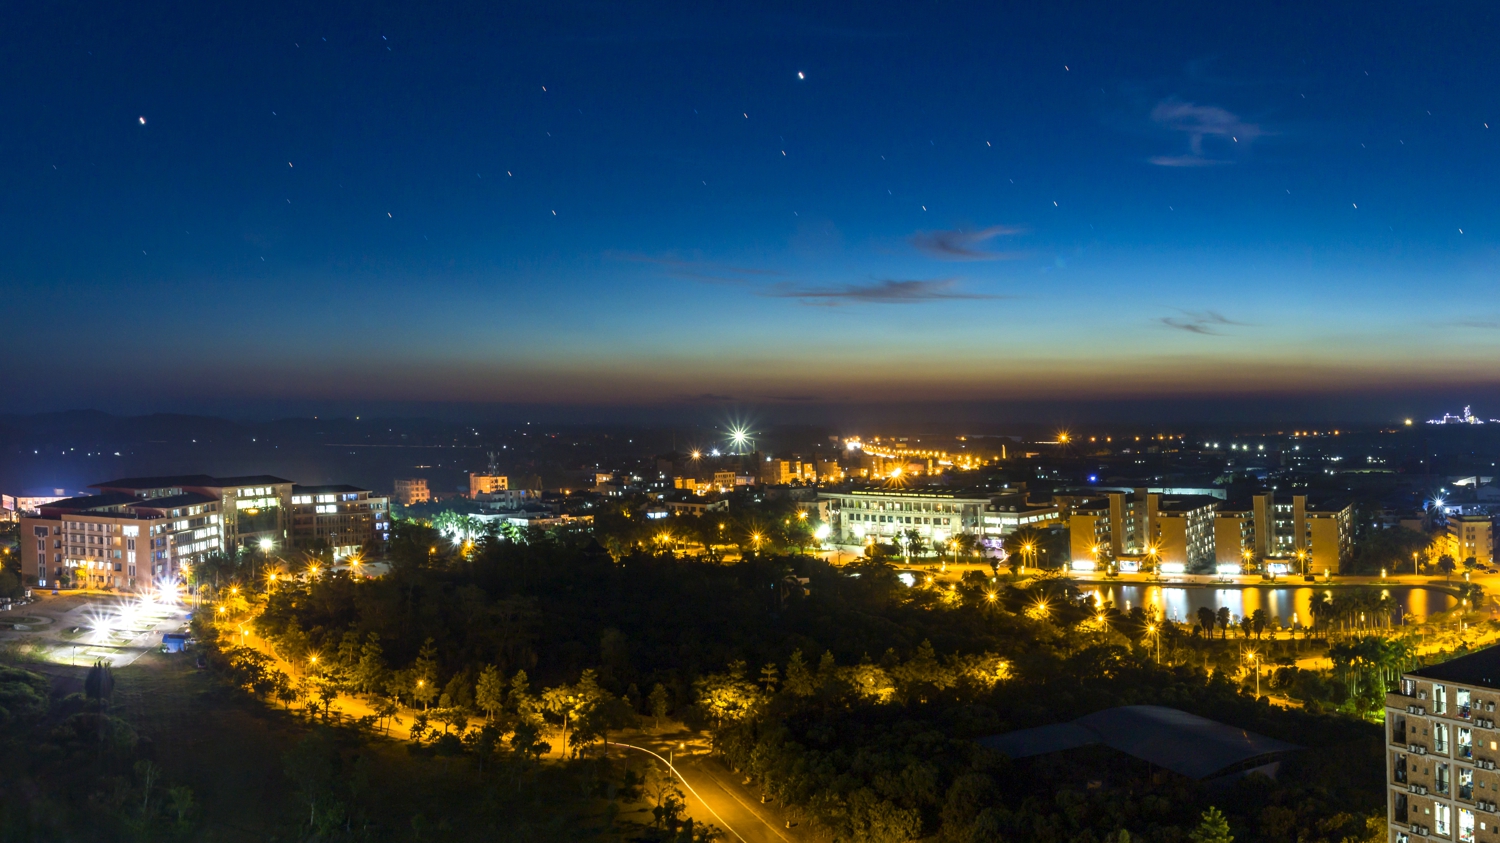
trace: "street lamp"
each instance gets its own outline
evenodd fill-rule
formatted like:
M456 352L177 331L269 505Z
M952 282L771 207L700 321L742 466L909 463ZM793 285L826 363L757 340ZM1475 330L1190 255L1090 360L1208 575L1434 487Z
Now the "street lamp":
M1160 638L1156 624L1149 624L1146 631L1155 639L1156 647L1156 662L1159 666L1160 660Z

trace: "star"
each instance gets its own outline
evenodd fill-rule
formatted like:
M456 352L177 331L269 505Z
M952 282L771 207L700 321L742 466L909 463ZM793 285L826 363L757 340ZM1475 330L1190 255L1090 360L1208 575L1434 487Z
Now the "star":
M804 73L799 71L797 75L799 80L805 79L805 77Z
M145 117L141 115L138 119L140 125L145 125L147 121Z

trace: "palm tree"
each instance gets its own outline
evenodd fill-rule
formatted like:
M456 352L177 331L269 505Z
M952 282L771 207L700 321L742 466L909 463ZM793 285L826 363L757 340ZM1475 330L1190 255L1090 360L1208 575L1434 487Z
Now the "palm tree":
M1227 639L1227 630L1232 621L1230 610L1226 607L1220 607L1216 614L1216 619L1217 623L1221 629L1221 639Z
M1207 607L1200 607L1197 611L1199 625L1203 630L1205 635L1210 638L1216 623L1216 616L1214 610Z

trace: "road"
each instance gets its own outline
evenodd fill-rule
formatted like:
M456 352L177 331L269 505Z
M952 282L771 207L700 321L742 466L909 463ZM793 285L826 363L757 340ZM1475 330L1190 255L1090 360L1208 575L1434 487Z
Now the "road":
M683 786L686 813L696 821L711 823L723 830L727 840L737 843L798 843L806 838L795 824L789 825L787 816L776 806L761 803L759 795L743 784L743 780L699 749L685 755L666 757L667 748L655 741L641 741L649 745L611 742L612 751L641 753L651 757L654 763L671 768Z

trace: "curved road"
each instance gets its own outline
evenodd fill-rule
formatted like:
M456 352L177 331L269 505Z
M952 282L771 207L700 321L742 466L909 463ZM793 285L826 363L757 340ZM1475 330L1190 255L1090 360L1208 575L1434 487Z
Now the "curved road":
M684 787L687 813L698 821L712 823L725 831L728 840L744 843L798 843L803 839L796 828L786 829L786 821L774 807L760 804L758 796L753 794L735 778L734 774L713 760L692 756L677 760L675 765L652 749L612 741L610 746L634 750L651 755L675 774Z

